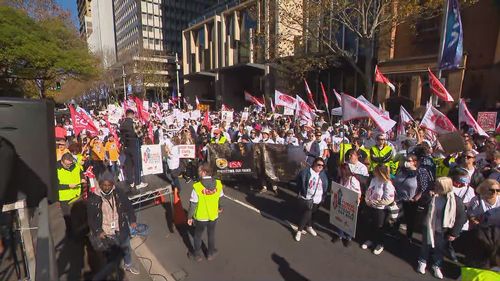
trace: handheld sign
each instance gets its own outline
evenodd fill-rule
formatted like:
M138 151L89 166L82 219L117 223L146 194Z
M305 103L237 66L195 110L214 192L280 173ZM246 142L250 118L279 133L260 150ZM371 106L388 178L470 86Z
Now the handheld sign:
M358 209L358 193L343 186L337 183L332 182L332 193L330 207L330 223L334 225L344 232L350 236L354 238L356 233L356 229Z
M157 145L141 145L141 154L143 171L143 175L159 174L163 173L163 167L162 158L161 147L158 143Z

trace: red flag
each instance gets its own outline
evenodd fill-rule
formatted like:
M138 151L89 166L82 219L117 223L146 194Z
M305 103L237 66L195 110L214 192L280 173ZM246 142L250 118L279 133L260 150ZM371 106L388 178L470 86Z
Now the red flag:
M145 123L148 122L149 118L149 112L144 108L143 104L143 100L137 97L133 97L133 99L136 105L137 109L137 113L140 120Z
M456 131L457 130L450 120L441 112L431 105L428 107L426 112L420 124L420 126L425 128L435 133L440 134L444 134Z
M356 119L367 118L371 119L377 126L382 132L387 132L393 128L396 123L395 121L374 110L374 109L362 101L351 96L350 95L342 94L342 112L343 110L342 119L344 121L348 121Z
M210 131L212 126L211 121L210 119L208 110L206 111L205 112L204 118L202 122L202 125L207 126L208 130Z
M77 106L76 110L73 106L74 105L69 105L70 113L73 125L73 130L74 128L75 135L80 135L81 131L86 130L93 134L93 135L97 135L98 134L98 130L89 114L82 108Z
M460 99L459 106L459 116L458 120L460 125L463 122L474 129L479 135L482 135L488 137L488 135L479 125L473 117L466 105L464 99Z
M454 100L452 96L449 93L444 86L440 81L432 72L429 67L428 69L429 77L429 81L431 92L435 94L439 98L444 101L447 102L453 102Z
M317 110L317 108L314 102L313 96L308 84L305 78L304 79L303 78L305 85L308 99L309 103L313 109Z
M326 108L328 111L328 99L324 86L322 82L320 82L320 84L322 91L323 96Z
M153 123L149 122L148 127L148 136L152 143L154 143L154 134L152 124Z
M377 65L375 68L375 81L380 83L384 83L385 84L391 88L393 92L395 92L395 88L394 83L393 85L387 77L385 77L379 70Z
M265 107L264 105L264 101L261 99L255 97L250 94L249 92L245 91L244 90L245 100L254 104L260 107Z

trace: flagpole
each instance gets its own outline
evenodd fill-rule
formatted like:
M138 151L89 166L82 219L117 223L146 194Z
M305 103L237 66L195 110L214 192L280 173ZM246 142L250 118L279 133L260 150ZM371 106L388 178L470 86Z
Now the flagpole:
M442 71L440 65L442 58L445 46L446 29L448 17L449 7L449 0L444 0L444 14L442 22L441 30L441 34L439 46L439 49L437 65L438 70L437 73L437 77L440 81L441 80L442 76ZM434 107L438 107L438 100L437 96L434 97L431 93L430 100L430 104L436 106Z

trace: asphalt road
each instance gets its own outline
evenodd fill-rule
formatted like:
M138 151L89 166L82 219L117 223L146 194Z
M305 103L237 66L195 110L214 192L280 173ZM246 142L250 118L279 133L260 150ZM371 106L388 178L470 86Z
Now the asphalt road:
M190 228L182 225L172 225L171 214L168 208L159 205L138 211L138 221L150 225L150 233L144 243L167 271L177 280L201 281L248 280L409 280L436 280L429 271L424 276L417 273L414 269L419 248L387 236L386 249L380 256L375 256L371 252L358 247L364 232L362 223L358 228L360 237L347 249L339 242L333 244L331 230L324 231L317 226L318 236L314 237L308 234L302 236L302 241L296 242L293 238L294 232L288 223L297 224L296 200L292 192L287 187L280 187L280 194L276 196L270 193L258 194L249 187L254 182L250 180L237 188L227 186L224 191L230 199L224 198L223 204L224 210L218 221L216 231L216 243L219 253L215 260L198 262L188 259L186 254L192 239L189 234ZM445 277L452 279L458 278L459 268L446 261L443 270ZM191 185L183 182L181 192L184 209L188 208ZM322 209L317 218L321 225L330 228L326 210Z

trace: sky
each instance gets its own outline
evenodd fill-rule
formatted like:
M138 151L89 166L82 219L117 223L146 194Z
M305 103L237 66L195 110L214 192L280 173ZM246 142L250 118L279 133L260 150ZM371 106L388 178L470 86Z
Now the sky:
M78 21L77 4L77 0L56 0L57 3L59 3L59 5L65 9L70 11L72 19L75 25L79 25Z

